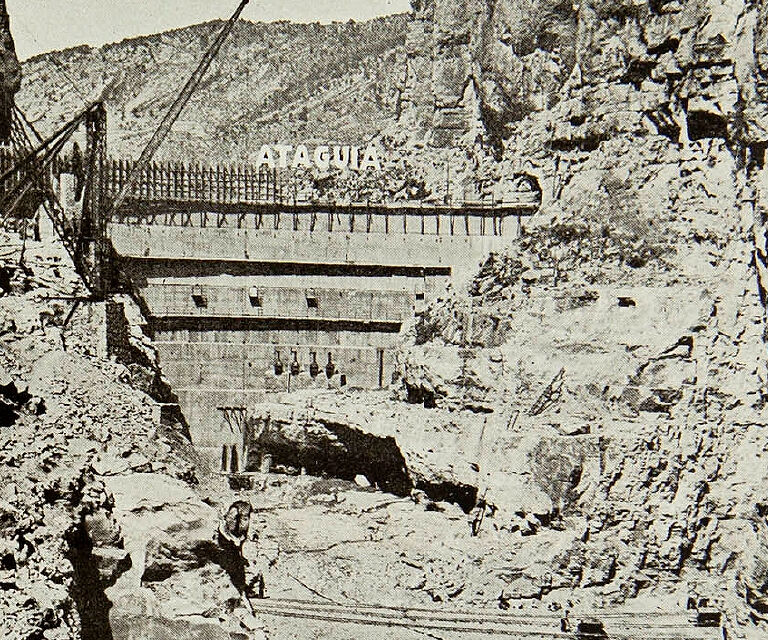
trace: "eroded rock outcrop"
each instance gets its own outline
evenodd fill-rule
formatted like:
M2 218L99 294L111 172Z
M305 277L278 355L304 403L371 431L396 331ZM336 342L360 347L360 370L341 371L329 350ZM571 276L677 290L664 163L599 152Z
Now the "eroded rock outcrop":
M414 3L416 18L411 26L406 57L408 71L401 95L405 120L434 130L433 142L439 146L482 140L500 146L515 124L531 114L546 114L543 120L549 144L556 148L594 149L600 141L622 133L660 133L676 140L737 135L753 141L765 139L765 73L763 57L766 10L764 3L683 1L605 2L601 0L549 3L526 0L504 0L500 2L427 0Z
M763 427L766 417L765 311L755 255L763 243L749 197L751 174L727 145L713 133L709 138L680 144L664 136L620 134L590 152L573 152L571 168L542 212L542 219L502 254L491 257L468 288L449 292L416 322L401 358L402 399L417 389L430 390L436 411L519 408L514 427L525 431L551 428L563 438L592 437L599 452L595 484L581 493L574 512L585 518L584 553L612 560L581 575L583 583L599 582L621 602L655 590L670 576L707 597L729 615L729 633L737 637L761 637L764 595L762 572L755 563L767 541L761 489L765 482L759 460L768 444Z
M297 473L301 467L310 473L348 480L364 475L372 486L403 497L420 490L432 501L454 503L469 513L482 501L491 504L508 526L519 516L531 515L547 521L571 513L577 500L596 481L599 455L595 440L575 438L564 442L546 433L528 434L509 427L509 415L485 415L481 414L447 415L422 409L394 408L383 399L374 397L361 399L359 409L348 405L338 396L323 394L303 403L296 400L290 404L261 404L250 419L248 446L250 465L257 470L263 453L269 454L273 462ZM419 421L420 429L414 429L413 420Z
M115 640L152 637L192 639L202 637L230 640L230 633L248 633L248 637L259 637L261 625L244 607L242 600L243 580L233 576L239 549L223 543L218 534L221 519L217 510L201 501L188 485L162 474L134 474L107 479L106 485L113 496L115 517L125 534L125 547L132 561L130 570L124 573L106 593L112 603L111 624Z
M220 515L191 491L198 480L194 455L182 423L147 394L163 386L141 383L158 377L150 349L133 335L133 350L139 349L144 356L121 364L107 357L106 304L82 301L83 287L60 245L29 241L20 267L21 241L6 234L1 237L6 254L2 264L15 266L6 295L0 298L0 459L3 481L0 500L0 632L15 639L102 640L111 638L160 637L167 631L175 638L217 637L230 640L230 632L247 628L257 634L259 624L231 602L240 600L216 536Z
M13 39L10 29L10 21L5 0L0 0L0 142L6 142L10 135L10 128L15 95L21 87L21 68L17 58Z

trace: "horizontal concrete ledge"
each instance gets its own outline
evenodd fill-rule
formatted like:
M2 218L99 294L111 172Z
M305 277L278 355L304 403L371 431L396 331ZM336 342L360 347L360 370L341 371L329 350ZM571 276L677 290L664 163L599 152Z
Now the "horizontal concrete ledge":
M397 323L414 316L417 302L414 293L402 290L370 290L362 288L337 289L290 287L254 287L253 298L248 287L219 284L203 285L191 283L157 283L153 281L144 288L143 295L150 316L161 318L198 317L223 318L296 319L352 323L356 322Z
M322 275L327 276L388 277L393 276L412 277L435 276L450 276L452 272L451 266L404 266L369 264L297 262L269 262L245 259L181 257L177 258L134 256L121 255L117 257L121 263L151 266L153 277L171 277L178 274L179 264L194 265L196 274L201 276L221 274L224 270L228 274L238 276L269 275L273 276L290 275Z
M267 318L255 316L248 317L212 316L157 317L151 316L150 321L150 329L154 331L168 331L188 329L195 330L209 330L224 329L237 331L242 330L298 330L341 331L399 333L403 321L349 320L337 320L325 318Z
M221 341L156 340L152 344L157 347L201 348L206 347L222 347L240 349L246 352L255 348L267 347L272 350L289 350L299 349L304 351L309 350L316 350L320 352L364 351L369 350L373 352L379 351L384 345L375 346L353 345L341 345L330 342L326 343L316 342L309 344L298 342L243 342Z
M218 312L207 315L202 308L198 314L179 312L172 312L152 313L151 318L158 320L199 319L207 319L215 321L246 320L251 320L269 323L275 321L299 321L311 323L315 325L319 322L350 324L386 324L399 325L413 315L394 318L339 317L327 316L311 316L286 313L281 315L277 314L234 313L224 313Z
M321 233L150 226L141 227L111 224L108 231L117 255L135 258L156 258L200 260L245 261L264 263L294 263L364 265L386 267L429 268L478 265L490 252L499 250L509 245L512 239L501 236L390 235L378 234Z

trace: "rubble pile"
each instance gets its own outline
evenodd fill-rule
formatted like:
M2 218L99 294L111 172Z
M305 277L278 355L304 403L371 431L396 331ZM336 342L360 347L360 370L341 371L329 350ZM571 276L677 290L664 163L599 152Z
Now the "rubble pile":
M191 582L204 588L200 618L214 617L207 625L229 639L224 625L231 607L231 579L217 561L215 536L219 512L203 503L189 488L198 484L197 459L185 434L185 424L173 421L158 401L131 385L137 377L153 377L145 362L131 368L107 357L104 303L89 302L62 248L55 243L39 243L27 240L23 257L17 236L3 235L4 267L13 273L9 289L0 299L0 464L3 480L0 497L0 627L7 638L94 639L128 637L125 623L140 592L145 602L181 598ZM148 569L134 581L132 576L139 559L150 558L155 538L134 522L154 499L153 517L170 527L162 548L167 560L159 574ZM190 577L184 558L186 530L206 540L208 552L194 564L203 574ZM156 626L172 622L176 613L153 604ZM183 621L175 622L176 637L195 637L196 627ZM134 506L137 491L144 502ZM105 595L113 587L121 596Z

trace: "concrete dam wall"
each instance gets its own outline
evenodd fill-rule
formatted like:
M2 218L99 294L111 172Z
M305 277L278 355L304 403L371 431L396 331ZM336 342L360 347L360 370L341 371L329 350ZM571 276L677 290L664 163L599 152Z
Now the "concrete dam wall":
M256 207L234 225L219 213L202 213L185 213L183 222L170 212L154 209L151 215L125 212L107 228L121 268L140 295L163 372L178 396L196 446L218 461L223 446L239 446L243 436L226 421L219 407L249 407L273 394L311 388L382 388L392 381L394 353L401 327L441 292L455 269L475 269L491 251L498 251L520 232L519 216L493 216L401 213L390 208L340 222L338 214L312 213L321 224L306 225L306 216L269 214L269 224L248 224L261 219Z

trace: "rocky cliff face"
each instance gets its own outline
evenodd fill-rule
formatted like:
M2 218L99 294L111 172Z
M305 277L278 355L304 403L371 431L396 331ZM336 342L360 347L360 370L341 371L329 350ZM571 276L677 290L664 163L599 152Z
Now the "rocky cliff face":
M465 274L404 333L398 379L390 392L287 398L252 410L254 455L272 449L276 463L338 478L267 479L252 499L280 504L262 526L276 547L268 569L270 588L290 598L307 597L306 586L341 602L350 596L430 607L437 602L559 611L575 604L586 611L619 607L678 610L689 597L707 598L724 613L730 637L762 639L768 626L766 424L768 420L765 305L766 276L765 57L766 4L731 1L546 3L427 0L415 4L404 57L408 69L400 100L400 140L430 134L435 145L463 144L450 158L499 179L521 169L537 175L544 189L543 209L505 253L489 257L475 274ZM232 590L211 556L205 533L213 526L213 512L173 477L163 441L141 449L112 422L106 431L76 433L101 480L92 510L123 527L122 545L132 561L112 551L115 585L105 591L127 620L152 635L187 618L189 633L227 633L218 616L235 607ZM58 452L53 424L36 415L37 395L54 407L57 379L24 388L30 374L14 373L1 387L0 418L34 428L9 438L1 451L8 467L25 471ZM7 529L15 551L3 557L13 580L28 580L20 565L56 585L93 566L88 552L80 563L63 560L64 577L38 566L30 549L17 557L14 547L38 532L48 516L43 505L40 520ZM32 363L48 353L35 353L34 340L62 313L14 311L6 333L16 359ZM41 548L60 532L72 529L80 492L51 493L64 523L39 533ZM408 161L441 181L444 171L432 147L413 144ZM3 512L45 502L44 482L14 489ZM166 511L175 531L153 531L155 510ZM151 497L131 493L132 473L154 488ZM479 496L489 507L481 527L471 528ZM129 430L149 440L152 420L141 420ZM310 516L323 525L321 541L303 525ZM8 588L8 598L25 598L34 585ZM86 384L68 367L59 367L77 382L67 396ZM409 497L375 496L370 485ZM108 382L122 373L101 361ZM483 155L490 141L500 162ZM205 586L191 590L183 573ZM80 425L83 420L64 412L65 422ZM393 464L375 466L382 451ZM32 625L48 619L29 612Z
M589 521L585 551L615 563L601 593L622 600L664 590L672 584L706 595L727 613L730 633L740 638L764 635L764 577L761 563L767 539L762 495L766 413L764 169L761 42L765 9L760 3L584 3L580 6L562 51L572 51L572 62L561 67L563 82L546 105L532 105L501 117L506 172L521 166L539 175L546 192L541 214L506 254L489 258L469 287L458 287L419 319L402 354L402 399L426 398L439 409L497 412L511 406L520 414L509 423L526 433L552 429L563 439L593 435L600 452L591 490L584 490L588 469L580 475L574 511ZM520 106L512 97L495 102L503 83L472 57L472 70L481 111L491 111L481 131L490 132L501 106ZM458 20L469 37L455 37L459 48L471 46L480 33ZM439 3L432 6L435 32L447 33ZM532 482L544 491L549 471L534 472ZM439 102L431 124L439 135L441 110ZM539 45L538 55L554 58L554 47ZM437 73L432 73L432 87L445 87ZM491 12L482 19L500 25ZM489 3L489 12L507 3Z
M614 568L599 580L602 596L619 601L676 588L704 593L726 612L731 635L758 638L765 634L765 576L761 568L768 532L763 503L766 404L765 285L766 281L765 58L766 3L759 2L620 2L544 3L511 1L450 3L437 0L416 3L406 54L409 73L402 96L402 120L437 146L491 147L504 158L494 169L501 177L521 168L537 175L545 188L543 210L505 255L491 256L468 287L458 286L424 313L409 335L401 357L400 399L434 406L434 411L509 415L508 430L590 442L599 449L597 466L584 466L574 452L562 454L562 464L529 465L531 485L558 502L547 482L553 471L577 470L570 513L586 518L585 554L610 559ZM504 457L487 460L492 468L515 474L514 463ZM500 437L495 447L517 461L514 448Z
M21 80L21 69L15 52L15 48L10 29L10 22L5 0L0 0L0 141L6 141L10 134L10 126L15 94L19 91Z
M464 0L460 2L426 0L413 3L415 15L407 38L405 83L402 98L402 116L406 122L434 128L434 142L439 146L448 146L461 140L473 142L478 139L499 139L506 124L532 111L548 108L554 101L574 62L576 46L576 14L570 2L502 1Z
M409 33L407 56L408 74L403 93L404 114L423 125L434 127L436 145L446 145L468 136L500 144L518 121L533 113L547 113L548 141L554 147L594 148L599 141L621 132L660 133L676 139L715 136L762 140L765 136L765 49L766 9L764 3L720 0L617 2L594 1L549 3L532 0L501 0L497 2L429 0L413 3L416 16Z

